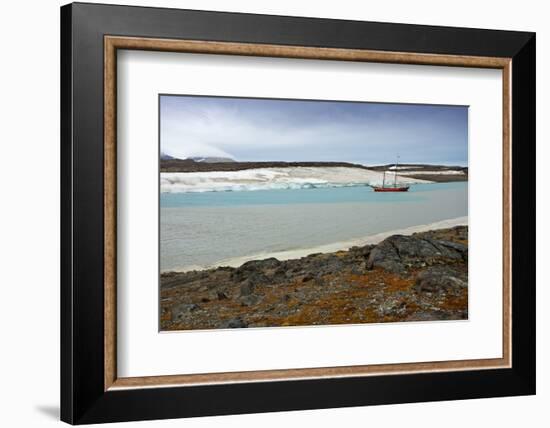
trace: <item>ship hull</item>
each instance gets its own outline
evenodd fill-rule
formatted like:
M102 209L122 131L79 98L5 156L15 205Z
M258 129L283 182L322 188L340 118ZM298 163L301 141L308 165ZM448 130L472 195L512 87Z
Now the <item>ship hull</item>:
M379 187L373 186L374 191L377 192L405 192L409 190L409 186L395 187Z

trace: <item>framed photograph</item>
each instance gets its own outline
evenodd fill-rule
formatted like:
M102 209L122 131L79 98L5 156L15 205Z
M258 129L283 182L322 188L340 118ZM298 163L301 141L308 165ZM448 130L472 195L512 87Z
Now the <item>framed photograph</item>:
M62 193L61 374L61 420L76 424L535 394L535 37L533 33L75 3L61 8L61 189Z

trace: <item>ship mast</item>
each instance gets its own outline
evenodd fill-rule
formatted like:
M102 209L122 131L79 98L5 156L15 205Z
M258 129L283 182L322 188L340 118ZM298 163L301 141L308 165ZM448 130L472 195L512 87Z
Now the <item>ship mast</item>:
M382 186L384 189L385 185L385 176L386 172L384 169L383 174L383 182Z
M397 158L395 166L394 177L394 187L397 187L397 175L398 167L399 155L397 155Z

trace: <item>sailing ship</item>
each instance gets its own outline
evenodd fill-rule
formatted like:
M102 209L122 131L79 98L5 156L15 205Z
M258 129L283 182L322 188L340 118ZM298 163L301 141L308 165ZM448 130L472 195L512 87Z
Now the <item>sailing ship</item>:
M395 164L394 173L394 179L393 184L386 185L386 170L383 171L383 181L382 186L371 186L375 192L405 192L409 190L409 185L399 185L397 182L397 177L398 165L399 155Z

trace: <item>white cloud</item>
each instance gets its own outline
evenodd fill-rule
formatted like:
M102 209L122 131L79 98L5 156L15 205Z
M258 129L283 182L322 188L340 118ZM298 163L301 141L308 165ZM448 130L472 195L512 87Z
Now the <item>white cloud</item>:
M288 104L266 106L265 100L256 105L249 102L245 105L239 104L244 101L229 99L173 97L162 111L161 124L161 150L169 155L180 158L195 156L221 156L243 161L249 160L344 161L370 164L392 162L399 153L403 162L411 162L422 159L426 162L439 163L446 161L453 163L464 158L464 150L467 146L466 126L455 126L455 122L448 123L426 113L421 119L410 117L406 114L394 115L377 112L366 114L354 111L349 105L345 111L333 111L331 105L298 107ZM392 107L380 106L387 109Z

